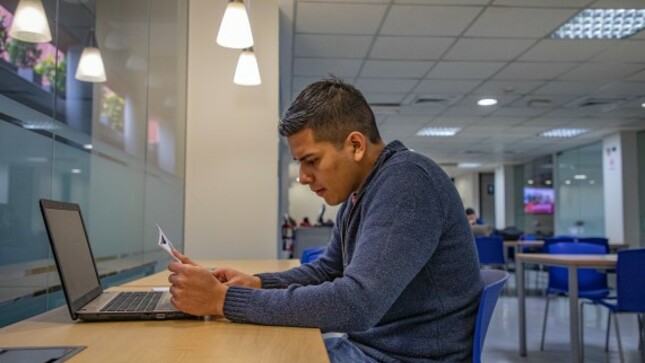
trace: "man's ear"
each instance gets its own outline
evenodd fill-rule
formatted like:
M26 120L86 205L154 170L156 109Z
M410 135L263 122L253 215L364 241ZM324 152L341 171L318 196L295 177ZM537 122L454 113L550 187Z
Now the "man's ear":
M366 151L366 146L367 140L365 136L361 132L355 131L349 134L346 140L347 145L350 147L353 153L353 157L356 162L361 161L365 155Z

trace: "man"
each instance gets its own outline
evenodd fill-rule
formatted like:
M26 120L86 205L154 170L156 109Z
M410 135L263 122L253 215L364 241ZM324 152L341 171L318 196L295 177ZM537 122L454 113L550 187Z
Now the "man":
M324 339L331 362L436 362L441 361L464 362L471 360L474 325L482 286L474 242L459 195L447 175L431 160L411 151L398 141L385 145L379 134L372 111L359 91L339 80L331 79L314 83L305 88L292 104L279 124L280 133L287 138L292 155L300 164L300 181L331 205L343 204L339 211L330 242L320 260L283 272L250 276L226 268L209 273L205 268L190 265L190 260L177 253L184 263L170 263L173 302L180 310L197 315L223 315L232 321L272 325L318 327L324 332L338 332L346 334Z
M472 231L475 237L485 236L489 236L492 232L492 227L486 224L480 219L472 208L466 208L465 211L466 215Z

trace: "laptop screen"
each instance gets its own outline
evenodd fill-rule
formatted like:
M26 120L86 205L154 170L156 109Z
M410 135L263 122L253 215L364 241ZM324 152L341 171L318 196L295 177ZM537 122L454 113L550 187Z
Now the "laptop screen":
M102 291L81 216L79 206L76 204L42 200L41 205L47 228L51 245L56 259L59 273L67 299L74 311L83 306Z

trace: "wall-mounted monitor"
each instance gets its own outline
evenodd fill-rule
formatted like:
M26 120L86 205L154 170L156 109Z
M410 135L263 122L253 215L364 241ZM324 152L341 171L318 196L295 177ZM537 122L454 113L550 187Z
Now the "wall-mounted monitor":
M524 205L524 212L528 214L554 214L554 203L555 201L553 188L544 188L524 187L523 193Z

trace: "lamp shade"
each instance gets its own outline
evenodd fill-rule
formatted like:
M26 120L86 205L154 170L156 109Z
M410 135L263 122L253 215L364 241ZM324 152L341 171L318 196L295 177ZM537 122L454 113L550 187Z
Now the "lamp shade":
M240 0L231 0L228 4L221 22L217 37L217 44L229 48L241 49L250 47L254 44L251 29L249 18L244 3Z
M261 80L257 60L253 50L253 48L246 48L241 53L237 65L234 77L234 83L239 85L248 86L255 86L261 84Z
M76 72L75 77L78 80L88 82L106 82L106 75L103 60L95 38L94 30L90 30L86 46L82 52Z
M34 43L45 43L51 41L52 37L47 18L42 2L39 0L20 0L15 13L9 33L11 37L22 41Z

